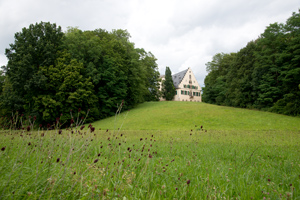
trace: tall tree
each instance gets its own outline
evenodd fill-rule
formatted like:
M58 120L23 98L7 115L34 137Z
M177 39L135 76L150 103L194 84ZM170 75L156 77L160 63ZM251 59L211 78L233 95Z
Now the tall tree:
M10 45L10 49L6 49L6 55L9 61L7 66L3 68L5 72L5 82L4 75L0 74L0 95L1 113L14 110L25 111L27 115L35 115L44 122L54 121L57 116L64 112L63 118L68 118L69 109L76 110L81 107L81 113L90 108L89 120L97 120L114 114L119 104L124 101L123 108L128 109L147 100L157 100L157 85L159 73L154 55L142 49L136 49L130 40L130 35L127 30L118 29L111 32L101 29L90 31L82 31L77 28L69 28L65 34L61 32L61 28L49 23L41 22L30 26L15 34L15 43Z
M146 76L146 86L147 90L145 96L145 100L148 101L158 101L160 96L159 85L159 77L160 75L158 71L158 67L156 61L157 60L154 55L150 52L147 52L143 49L137 49L138 52L140 56L140 60L142 65L145 70Z
M74 110L81 108L81 114L86 114L85 112L89 109L91 109L92 117L95 117L95 112L98 114L96 105L97 99L96 95L94 94L93 85L90 78L85 78L82 74L83 68L83 64L78 62L76 59L71 59L69 53L63 52L59 58L58 57L55 64L48 67L41 66L39 73L43 74L49 82L46 86L48 93L46 94L41 94L34 97L34 105L38 112L42 113L43 121L50 122L57 117L62 113L64 113L62 118L66 120L72 117L68 114L71 109ZM94 118L89 117L89 121L92 121Z
M207 71L209 72L205 79L205 89L203 95L203 101L210 103L239 107L256 108L274 112L296 116L300 114L300 92L299 88L300 78L300 10L292 15L285 24L274 23L269 25L257 40L248 43L246 47L242 49L233 56L218 54L213 57L213 61L207 63Z
M22 31L15 34L15 42L7 49L5 53L8 59L8 63L5 69L13 90L22 100L22 105L16 105L13 109L17 109L17 107L25 107L25 112L31 113L34 108L32 107L34 104L33 97L42 93L47 93L45 87L47 83L47 78L41 74L39 72L40 67L54 65L57 57L57 52L61 50L61 46L63 34L61 27L57 27L56 24L42 22L40 23L32 24L27 28L23 28Z
M163 98L164 98L168 101L173 99L176 93L176 90L173 83L171 70L170 69L169 67L166 67L165 74L165 79L162 83L162 90Z

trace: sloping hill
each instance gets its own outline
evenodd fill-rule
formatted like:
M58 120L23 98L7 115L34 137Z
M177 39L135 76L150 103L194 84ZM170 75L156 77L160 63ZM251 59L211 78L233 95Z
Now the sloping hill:
M134 109L129 111L125 111L117 117L112 117L92 123L98 129L117 129L121 127L122 130L180 130L197 129L202 125L204 129L211 130L300 130L300 118L259 111L227 107L213 105L204 103L192 102L175 102L149 102L141 104Z

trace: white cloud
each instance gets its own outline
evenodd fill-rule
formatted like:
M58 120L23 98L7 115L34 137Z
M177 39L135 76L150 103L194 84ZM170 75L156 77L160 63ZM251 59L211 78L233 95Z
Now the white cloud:
M5 20L0 20L0 67L8 62L4 55L4 51L14 40L14 34L32 23L43 21L49 21L61 26L65 31L67 26L76 26L83 30L93 30L99 28L105 29L109 31L113 29L127 29L132 36L131 41L135 43L137 48L143 48L147 51L151 51L158 60L159 70L163 75L166 65L170 67L174 74L190 66L202 86L206 74L205 65L217 53L223 52L227 53L240 51L249 41L256 39L270 23L285 22L292 12L297 12L300 6L298 0L230 0L226 1L220 0L201 1L197 0L128 0L124 1L114 0L88 0L84 1L74 0L26 0L22 1L14 0L0 0L0 18Z

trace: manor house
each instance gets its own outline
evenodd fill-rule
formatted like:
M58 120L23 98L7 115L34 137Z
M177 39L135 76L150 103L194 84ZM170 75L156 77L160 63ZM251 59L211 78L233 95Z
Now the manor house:
M201 88L196 79L191 69L189 67L188 69L172 75L173 83L176 90L176 93L174 97L173 101L187 101L202 102L201 89ZM166 79L164 75L160 77L162 81ZM160 82L160 91L162 88L162 82ZM160 98L161 101L164 101L166 99Z

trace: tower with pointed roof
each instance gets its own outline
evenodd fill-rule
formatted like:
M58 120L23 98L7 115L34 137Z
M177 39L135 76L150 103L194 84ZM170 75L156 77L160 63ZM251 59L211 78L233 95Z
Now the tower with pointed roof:
M176 95L175 95L173 100L176 101L185 101L202 102L201 89L201 88L192 71L189 67L188 69L172 75L173 83L176 89ZM164 80L164 76L161 76L162 81ZM165 100L161 98L160 100Z

